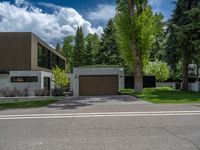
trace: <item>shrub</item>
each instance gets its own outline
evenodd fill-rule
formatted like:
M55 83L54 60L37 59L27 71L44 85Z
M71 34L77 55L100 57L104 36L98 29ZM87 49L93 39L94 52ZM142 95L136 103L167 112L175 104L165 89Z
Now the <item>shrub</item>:
M28 93L28 88L26 88L22 90L23 89L11 88L5 88L7 89L3 89L1 92L1 95L5 97L22 97L29 96Z
M69 79L66 72L64 71L66 70L63 70L56 66L57 67L53 68L52 72L53 76L52 79L53 77L53 81L55 85L55 86L60 87L60 88L68 86L70 82L69 83Z
M119 92L119 94L124 95L129 95L133 93L135 91L132 89L121 89Z
M165 63L161 61L156 60L155 62L149 62L144 68L144 72L146 75L150 75L155 76L157 81L164 81L168 79L169 77L169 68L166 63Z
M35 96L49 96L50 95L50 91L47 89L36 89L35 92Z

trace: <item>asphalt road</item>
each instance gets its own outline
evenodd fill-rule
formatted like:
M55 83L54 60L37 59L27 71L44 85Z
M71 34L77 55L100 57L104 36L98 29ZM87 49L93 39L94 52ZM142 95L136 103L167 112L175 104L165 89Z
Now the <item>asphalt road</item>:
M200 150L200 105L196 104L184 105L155 105L135 100L131 101L130 97L110 98L104 97L106 98L85 98L84 100L66 101L62 101L54 105L44 108L17 110L8 110L0 111L0 150Z

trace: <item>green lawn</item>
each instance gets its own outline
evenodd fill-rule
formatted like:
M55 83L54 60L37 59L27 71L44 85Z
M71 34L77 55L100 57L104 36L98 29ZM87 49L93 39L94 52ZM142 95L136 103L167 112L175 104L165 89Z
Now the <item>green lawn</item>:
M18 102L2 103L0 105L0 109L21 109L30 108L43 107L53 103L57 102L57 100L36 100L32 101L24 101Z
M154 103L200 103L200 93L196 92L190 92L175 90L170 89L172 88L152 88L148 89L144 89L144 91L140 93L137 93L131 94L137 97L146 101L148 101Z

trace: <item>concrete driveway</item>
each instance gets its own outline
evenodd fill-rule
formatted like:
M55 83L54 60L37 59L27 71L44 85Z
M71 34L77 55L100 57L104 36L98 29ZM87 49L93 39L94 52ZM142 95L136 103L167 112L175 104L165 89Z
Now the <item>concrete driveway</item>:
M200 105L196 104L178 105L157 105L144 102L132 97L126 96L109 96L107 97L90 97L68 98L57 103L44 108L13 110L0 111L0 149L3 150L56 150L80 150L84 149L91 150L164 150L196 150L200 149Z

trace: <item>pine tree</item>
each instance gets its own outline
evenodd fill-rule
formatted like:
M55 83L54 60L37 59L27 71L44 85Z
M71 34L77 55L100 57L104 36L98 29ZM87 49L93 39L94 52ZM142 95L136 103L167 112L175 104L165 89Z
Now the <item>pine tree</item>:
M73 67L77 67L85 65L84 59L85 49L85 43L84 36L83 32L82 27L78 27L75 38L75 42L73 56Z
M91 39L88 39L87 46L86 44L86 49L84 57L84 64L88 66L88 65L92 65L93 63L93 58L92 49L93 51L92 47L92 43Z
M111 20L109 20L107 25L105 29L104 28L104 33L102 35L99 48L97 55L97 60L98 64L111 65L121 65L122 61L123 61L119 52L118 45L117 47L116 34L116 29L114 25L112 18Z
M100 41L99 37L96 33L94 34L88 34L86 38L85 37L86 43L89 43L90 41L91 45L91 49L93 58L92 59L92 65L94 65L98 64L97 57L97 55L99 47L100 43L99 45Z
M199 32L200 34L200 23L199 25L200 19L200 3L196 0L189 0L191 1L185 0L178 0L173 16L170 22L170 29L169 27L170 34L168 42L168 53L171 53L174 58L179 58L177 59L182 60L183 68L183 75L182 90L188 90L188 65L194 60L196 55L199 53L200 49L199 44L200 46Z
M67 36L64 40L64 44L61 52L62 54L66 59L67 68L68 72L72 72L73 66L73 46L74 48L73 44L74 40L74 36Z
M56 47L56 51L59 52L61 51L61 48L60 43L57 43Z

